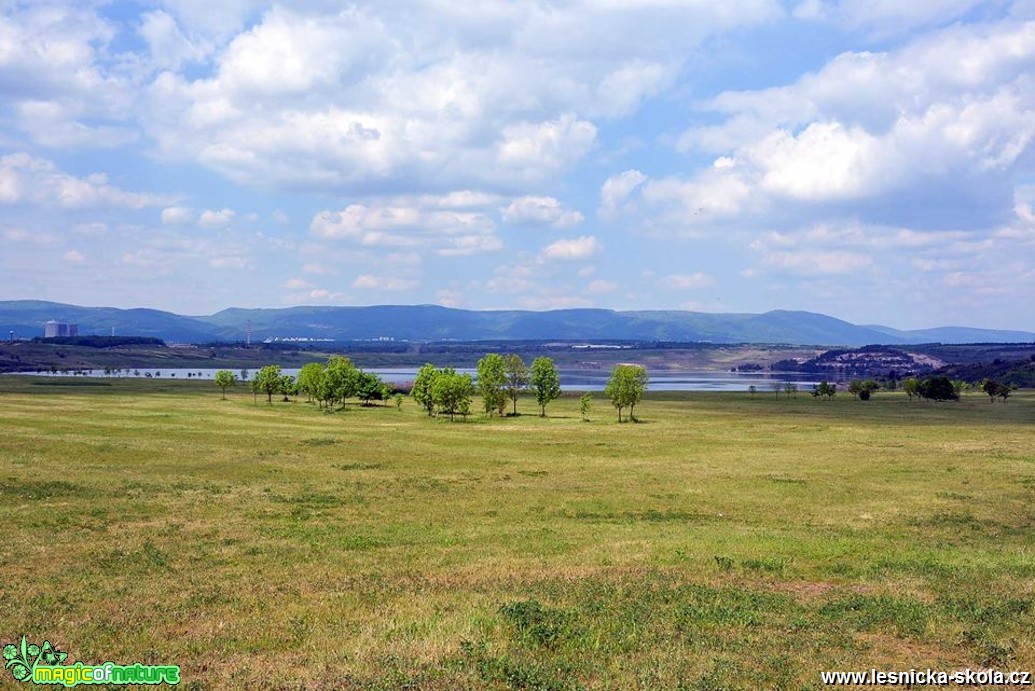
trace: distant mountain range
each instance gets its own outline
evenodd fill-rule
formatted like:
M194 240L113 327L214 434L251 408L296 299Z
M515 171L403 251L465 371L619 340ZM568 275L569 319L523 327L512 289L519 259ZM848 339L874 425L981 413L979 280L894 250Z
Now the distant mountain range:
M899 345L926 343L1006 343L1035 342L1035 333L958 327L905 331L878 325L857 325L822 314L778 310L761 314L705 313L682 311L617 311L602 309L574 309L543 311L474 311L430 305L351 307L295 307L279 309L227 309L209 316L185 316L159 310L86 307L39 301L0 301L0 337L6 338L11 330L17 338L42 337L47 320L79 324L79 334L85 335L154 336L173 342L243 341L250 326L253 343L269 338L309 338L341 341L386 338L415 341L472 340L618 340L786 344L828 346Z

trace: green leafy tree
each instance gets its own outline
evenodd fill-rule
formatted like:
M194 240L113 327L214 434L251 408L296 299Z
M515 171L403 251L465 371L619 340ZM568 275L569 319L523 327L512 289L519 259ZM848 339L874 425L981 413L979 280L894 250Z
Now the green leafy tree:
M298 391L296 382L294 377L290 375L281 375L279 383L278 391L283 397L283 402L287 402L290 401L290 397L297 395Z
M522 391L528 388L529 382L529 371L522 358L519 355L511 353L504 357L504 364L506 376L506 392L513 404L513 415L517 416L517 401L519 396Z
M221 389L222 393L222 399L226 401L226 389L235 386L237 382L236 376L230 370L220 370L216 372L214 379L215 385Z
M376 374L358 370L356 381L356 396L362 401L364 406L368 406L372 400L384 400L385 385Z
M530 384L540 410L540 416L545 417L545 406L560 396L561 391L559 374L552 359L545 356L539 356L532 362Z
M299 392L307 396L307 401L311 402L315 399L320 400L319 396L321 389L322 381L325 375L325 368L323 364L314 362L304 365L300 370L297 376L297 384Z
M506 405L506 388L507 382L506 369L503 357L496 353L489 353L477 362L477 384L479 392L483 398L485 414L490 415L496 413L502 416Z
M591 409L592 401L592 396L590 392L585 392L580 398L580 411L582 418L584 421L588 420L588 415Z
M629 407L629 419L635 422L634 411L635 405L641 400L648 383L648 376L646 368L638 365L621 364L614 367L605 388L605 393L610 399L613 405L618 411L619 422L622 422L622 411L625 407Z
M392 398L392 400L396 406L397 410L401 410L404 400L404 396L400 393L396 393Z
M828 381L824 379L817 385L813 388L812 395L815 397L826 396L831 398L836 395L837 385L829 383Z
M909 377L902 382L902 387L911 402L914 396L919 396L920 392L920 381L915 377Z
M919 390L919 395L925 399L937 401L958 401L959 397L954 388L950 379L945 376L935 376L926 378L920 383Z
M359 371L349 358L341 356L330 356L325 371L325 376L327 380L327 390L328 400L332 405L337 403L344 408L346 400L356 395L359 378Z
M271 404L273 395L280 392L281 384L281 369L279 365L266 365L260 369L253 379L253 390L258 393L263 393L267 395L267 401Z
M424 408L429 416L433 415L436 403L434 397L434 384L435 380L440 374L440 370L430 363L425 363L418 371L409 395L422 407Z
M452 368L445 368L435 377L432 388L433 398L441 413L449 415L450 422L455 419L455 415L460 414L465 417L470 411L471 399L474 393L474 385L470 374L459 374Z

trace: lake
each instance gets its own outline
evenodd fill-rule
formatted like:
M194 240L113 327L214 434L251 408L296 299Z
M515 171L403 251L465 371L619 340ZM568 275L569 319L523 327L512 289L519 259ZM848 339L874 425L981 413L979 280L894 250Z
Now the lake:
M774 383L795 383L800 391L809 391L819 381L798 373L776 373L760 372L742 373L722 371L688 371L652 370L648 387L649 391L747 391L750 386L754 386L760 391L771 391ZM610 374L607 370L593 371L559 369L562 389L585 391L602 391ZM117 376L121 377L212 380L218 369L182 369L138 368L127 371L123 369ZM412 382L416 375L417 368L392 368L386 369L372 368L364 370L374 373L387 382L397 383ZM86 376L106 378L104 370L86 370ZM284 368L282 373L294 376L298 374L298 368ZM81 375L44 373L44 376L72 377ZM459 372L475 375L475 369L458 368ZM236 369L235 374L240 375L240 371Z

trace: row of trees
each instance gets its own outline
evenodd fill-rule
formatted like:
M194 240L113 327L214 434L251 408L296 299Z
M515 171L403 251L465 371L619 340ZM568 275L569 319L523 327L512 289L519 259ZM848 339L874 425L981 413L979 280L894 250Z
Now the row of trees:
M465 418L471 413L472 399L476 393L482 397L485 415L504 417L509 401L513 416L518 414L518 399L525 391L533 393L541 417L546 417L546 406L561 395L560 377L553 360L545 356L537 357L529 368L519 355L490 353L477 363L477 385L470 374L460 373L453 368L437 368L428 362L418 370L409 395L430 415L443 414L453 420L458 416ZM310 363L302 367L296 377L284 374L278 365L265 365L250 380L251 391L257 396L264 393L271 404L274 395L283 395L286 401L291 396L305 395L310 402L315 401L322 407L344 406L347 399L358 398L366 404L373 400L389 400L393 389L373 374L359 369L347 357L331 356L326 364ZM641 401L648 385L648 375L645 366L622 364L614 367L604 391L618 412L619 423L623 421L623 411L629 409L628 419L634 421L635 406ZM241 379L230 370L219 370L213 379L225 398L227 389L235 386L248 375L243 370ZM591 405L591 397L587 392L580 401L580 410L585 420ZM402 395L394 394L397 405L401 404Z
M309 363L302 367L296 377L284 374L279 365L265 365L250 380L250 388L255 395L266 394L268 403L272 403L273 395L282 395L286 401L292 396L305 395L310 403L314 401L322 407L344 406L347 399L358 398L367 406L372 401L387 401L393 394L392 388L373 373L362 371L344 356L331 356L326 363ZM222 391L224 399L227 389L237 385L240 379L230 370L220 370L215 375L214 382Z

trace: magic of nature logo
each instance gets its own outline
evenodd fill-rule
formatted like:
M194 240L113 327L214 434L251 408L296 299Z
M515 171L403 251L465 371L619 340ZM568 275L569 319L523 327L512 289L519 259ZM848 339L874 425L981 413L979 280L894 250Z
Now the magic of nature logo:
M86 665L80 662L70 665L63 664L68 657L68 653L58 650L47 640L41 645L28 642L27 636L22 636L20 644L10 643L3 646L4 667L17 681L45 685L62 685L66 687L81 685L112 684L158 685L164 683L176 686L180 680L180 667L175 665L146 665L139 663L124 665L107 662L97 665Z

